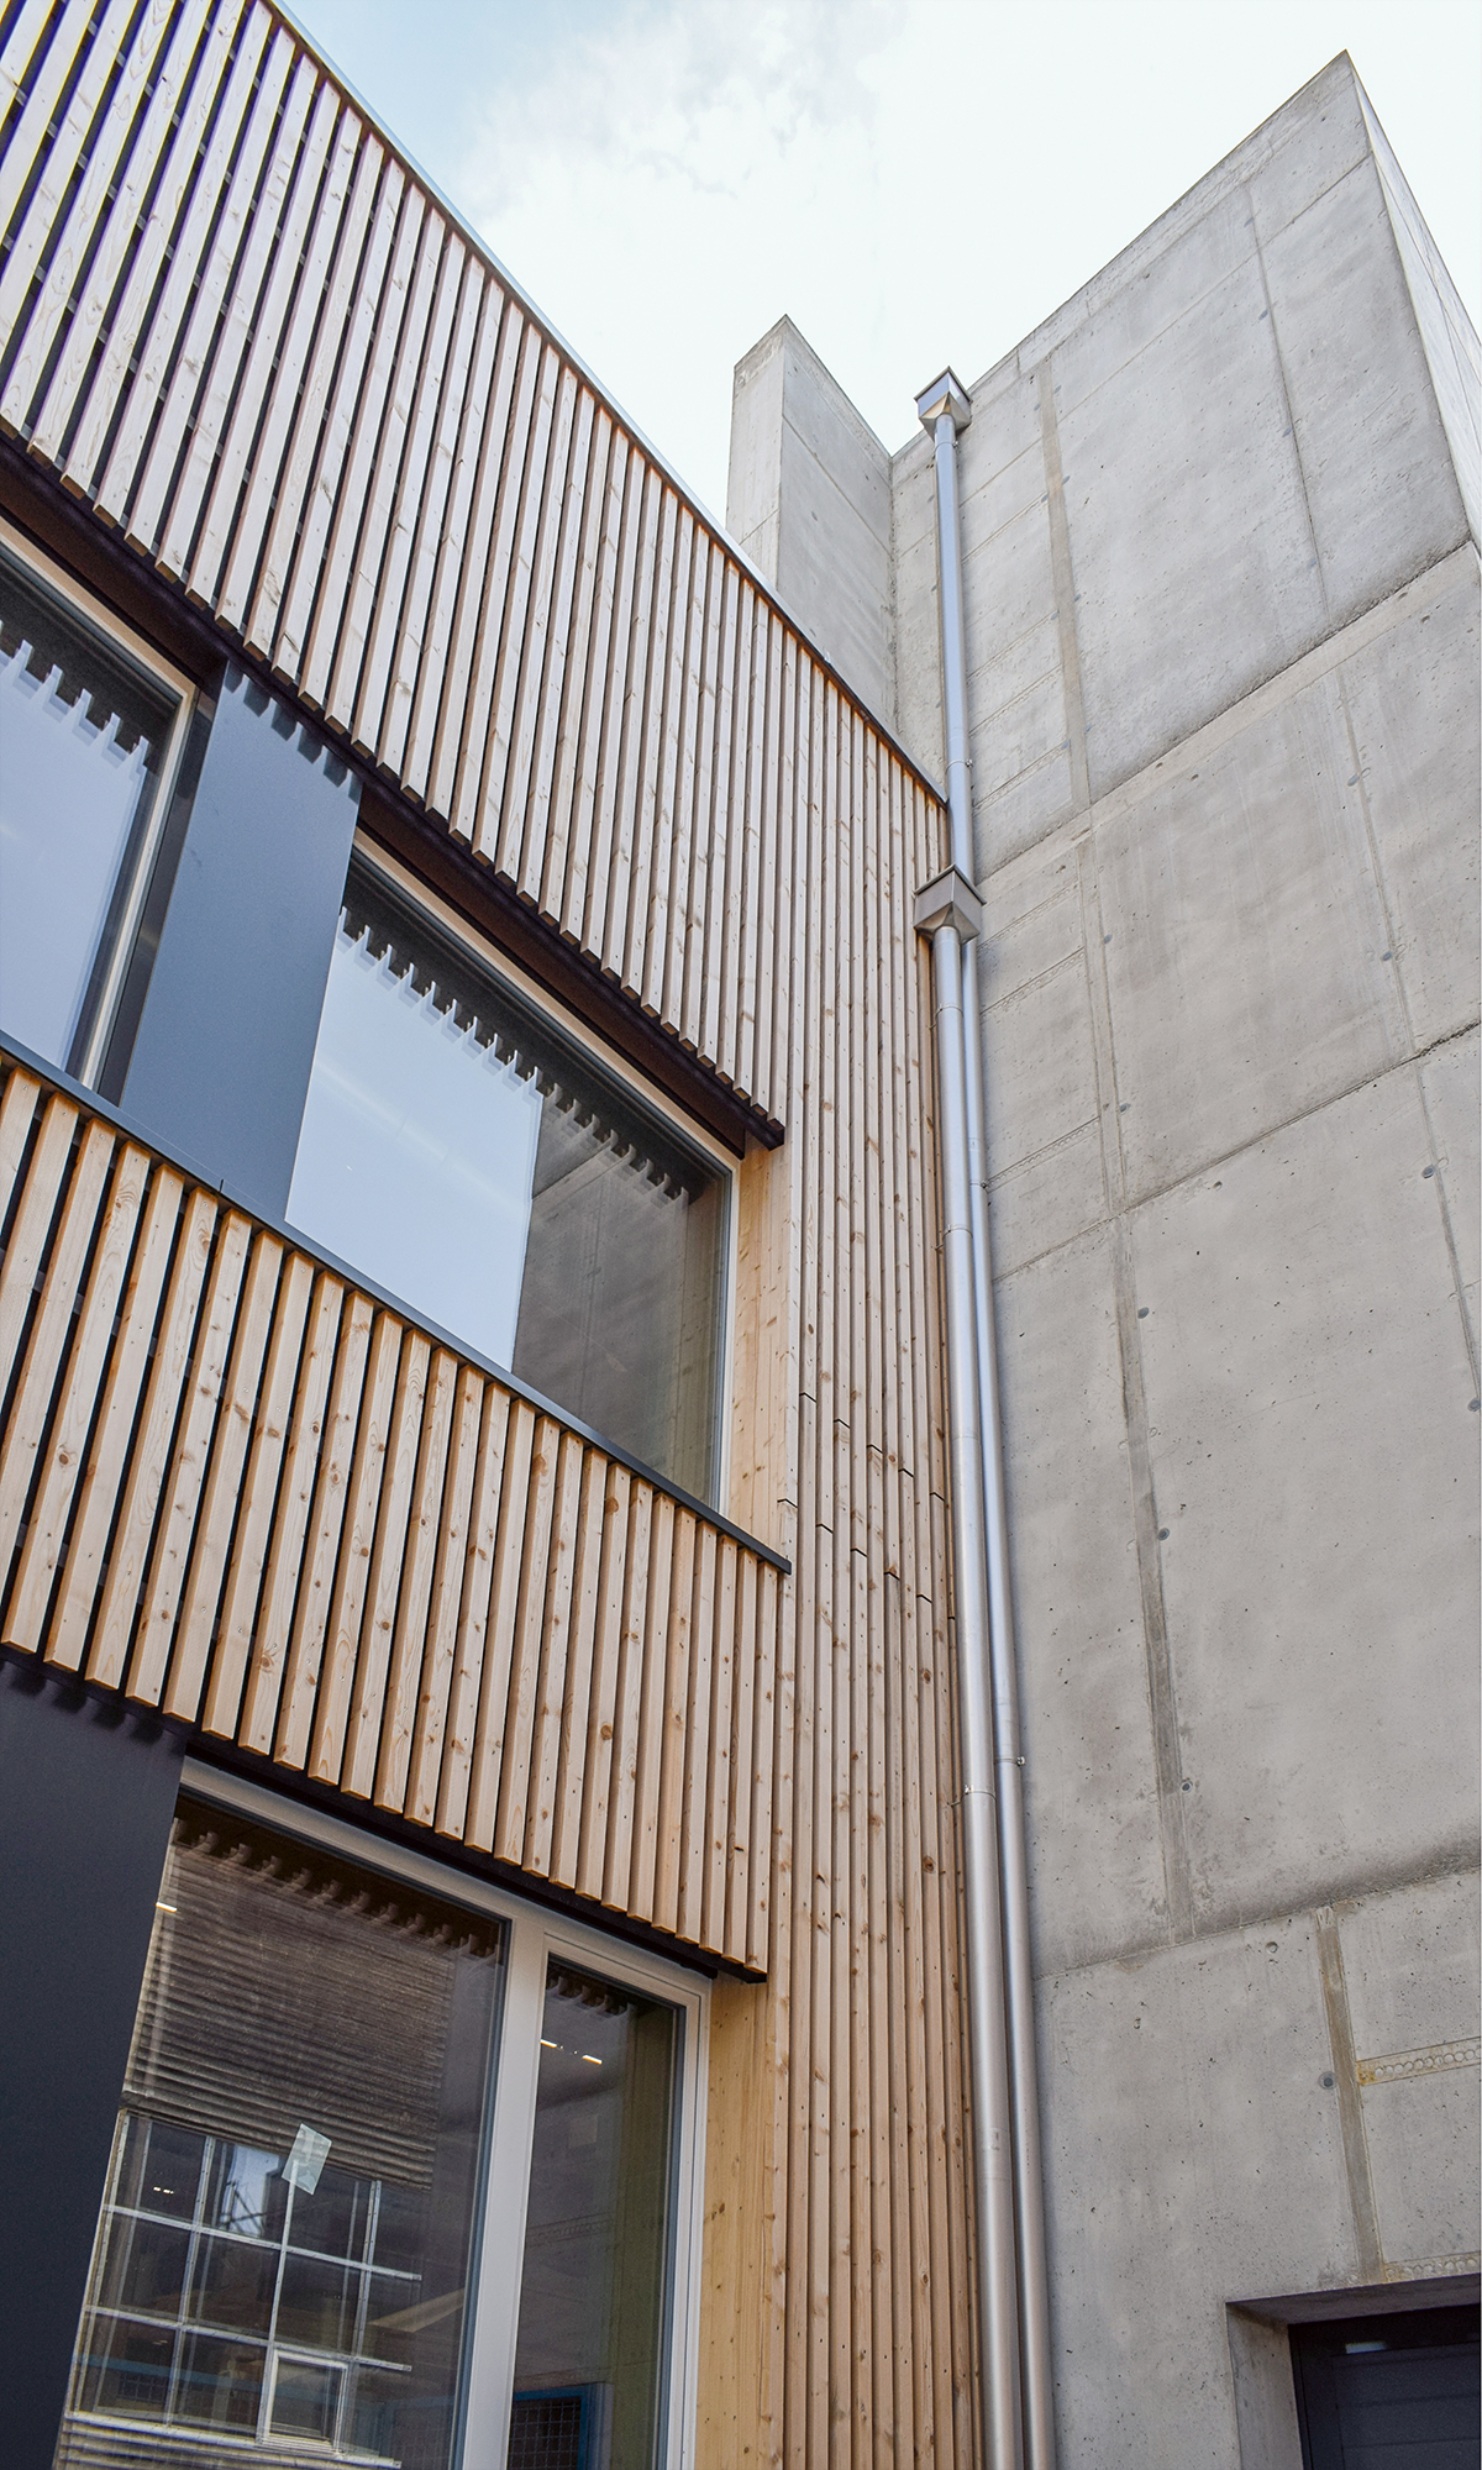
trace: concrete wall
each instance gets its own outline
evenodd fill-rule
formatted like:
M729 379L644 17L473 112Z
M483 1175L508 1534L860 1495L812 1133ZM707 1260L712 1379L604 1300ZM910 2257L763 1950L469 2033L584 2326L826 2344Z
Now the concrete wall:
M988 914L984 1026L1014 1574L1023 1667L1064 2470L1296 2470L1285 2334L1231 2307L1332 2290L1415 2290L1476 2268L1477 1021L1477 555L1469 511L1470 331L1346 60L1337 61L977 386L962 452L978 872ZM928 443L918 435L893 462L897 726L925 765L942 770L934 521Z
M892 507L890 457L791 320L784 317L738 365L735 373L727 511L727 527L828 659L878 718L893 727L895 700L891 553Z

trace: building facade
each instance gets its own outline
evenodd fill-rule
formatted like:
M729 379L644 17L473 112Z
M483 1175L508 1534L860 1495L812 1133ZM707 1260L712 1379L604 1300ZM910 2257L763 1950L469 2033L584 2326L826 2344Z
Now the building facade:
M1476 1468L1478 342L1349 62L1339 59L978 384L959 443L977 883L985 908L982 1026L1010 1541L1022 1696L1061 2458L1101 2470L1302 2462L1293 2391L1289 2324L1477 2296ZM783 323L738 368L729 521L824 646L935 777L945 777L932 450L924 435L887 456L797 332Z
M0 1730L5 2158L0 2428L14 2469L801 2463L983 2461L983 2177L976 2178L958 1655L962 1495L941 1189L952 1136L917 897L949 864L930 449L888 457L786 326L739 371L731 535L719 531L290 22L259 0L15 0L0 35L1 1070ZM1475 399L1449 294L1349 70L1339 63L972 395L961 442L995 1265L1030 1843L1060 2457L1067 2463L1300 2463L1309 2317L1411 2313L1444 2366L1477 2259L1450 2111L1469 2057L1466 1478L1467 1128L1477 1003L1458 877L1471 848L1458 669L1476 542L1457 479Z

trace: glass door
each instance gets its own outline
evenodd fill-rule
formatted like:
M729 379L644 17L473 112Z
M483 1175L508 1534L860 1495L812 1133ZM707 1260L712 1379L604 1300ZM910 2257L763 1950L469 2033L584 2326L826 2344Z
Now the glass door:
M695 2262L699 2247L705 1990L693 1974L360 1830L189 1762L158 1904L55 2470L325 2470L680 2470L693 2414Z

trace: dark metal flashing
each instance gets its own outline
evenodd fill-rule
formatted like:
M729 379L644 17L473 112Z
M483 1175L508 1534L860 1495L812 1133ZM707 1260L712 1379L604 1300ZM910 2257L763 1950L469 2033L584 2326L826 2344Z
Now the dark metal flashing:
M786 1137L783 1124L740 1093L722 1074L517 892L516 888L360 754L280 677L205 613L12 440L0 438L0 507L21 530L197 685L214 694L229 663L247 670L277 701L288 702L348 765L362 784L362 825L617 1054L643 1074L736 1156L744 1156L750 1144L774 1150Z

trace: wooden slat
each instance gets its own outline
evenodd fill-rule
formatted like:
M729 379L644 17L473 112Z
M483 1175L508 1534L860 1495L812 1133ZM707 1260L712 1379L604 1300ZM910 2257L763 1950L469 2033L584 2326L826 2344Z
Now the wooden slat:
M264 1359L274 1336L274 1307L284 1256L281 1243L259 1240L252 1248L221 1401L221 1430L209 1446L205 1438L216 1403L208 1388L198 1387L182 1446L185 1464L179 1475L170 1509L189 1521L200 1484L195 1460L208 1460L194 1550L183 1540L169 1558L180 1565L189 1554L189 1579L163 1582L158 1563L150 1598L155 1616L167 1620L178 1592L179 1607L169 1684L164 1700L167 1711L193 1720L200 1705L208 1658L217 1629L221 1589L238 1517L261 1520L262 1506L256 1498L245 1499L244 1475L252 1440ZM213 1658L212 1695L219 1693L223 1677ZM221 1334L213 1322L208 1325L208 1350Z
M354 1437L354 1458L345 1495L336 1576L325 1635L323 1668L319 1674L309 1772L319 1781L338 1781L356 1695L359 1648L371 1577L371 1566L404 1331L393 1315L376 1315Z
M487 1633L494 1587L501 1506L511 1489L506 1482L506 1455L512 1400L497 1384L485 1387L469 1528L469 1542L458 1620L447 1722L447 1744L437 1779L436 1827L445 1834L463 1834L477 1742Z
M488 1385L468 1366L458 1372L446 1493L437 1525L437 1562L415 1717L415 1733L401 1804L415 1824L434 1825L456 1672L460 1618L471 1559L478 1549L470 1525L478 1474L481 1413Z
M257 1634L259 1596L274 1527L278 1522L278 1487L314 1277L311 1264L299 1256L286 1262L275 1306L270 1346L253 1422L252 1449L225 1587L221 1601L202 1717L205 1730L229 1738L242 1738L241 1700L244 1681ZM170 1713L193 1717L201 1696L196 1677L181 1670L173 1675L166 1703Z
M287 1765L302 1767L307 1760L326 1641L334 1605L334 1583L354 1462L375 1309L367 1298L354 1296L341 1317L333 1381L289 1649L275 1754Z
M49 1659L73 1670L83 1661L89 1622L127 1469L127 1449L146 1373L183 1198L181 1178L160 1167L153 1173L143 1228L136 1245L102 1406L83 1479L78 1512L68 1548L60 1596L49 1628Z
M222 1223L206 1291L201 1329L185 1392L181 1422L161 1496L159 1527L139 1616L139 1632L129 1676L130 1693L149 1705L159 1703L187 1575L239 1305L251 1260L253 1229L241 1213L230 1212ZM260 1249L261 1269L248 1288L249 1321L241 1349L248 1379L266 1338L271 1289L282 1253L271 1244ZM202 1549L212 1556L221 1547L222 1531L235 1511L235 1495L222 1489L208 1504L211 1515ZM225 1445L234 1451L243 1428L242 1408L228 1416Z
M420 1431L417 1465L410 1511L409 1540L403 1552L392 1651L378 1759L372 1786L377 1800L384 1808L399 1809L403 1806L421 1688L423 1655L427 1648L434 1577L436 1571L458 1367L455 1358L442 1349L433 1355Z
M243 1746L265 1755L272 1749L292 1635L293 1615L304 1571L315 1480L325 1439L325 1413L345 1295L340 1281L322 1272L317 1279L302 1361L282 1493L252 1647L248 1688L237 1736Z
M132 254L140 212L192 70L196 44L206 20L209 0L192 0L171 28L163 10L159 32L165 38L158 59L142 59L139 78L149 77L147 108L126 146L125 158L115 166L105 145L89 165L89 179L74 202L69 221L92 247L86 289L73 305L78 251L64 232L47 284L52 330L59 330L60 350L30 428L34 450L55 459L87 385L104 318L123 267ZM29 338L33 351L50 340L46 321L33 312ZM126 125L116 100L109 119L121 137Z
M88 1257L98 1231L100 1204L116 1140L104 1125L92 1122L84 1132L71 1173L17 1385L7 1412L5 1437L0 1452L0 1573L7 1572L52 1408L59 1371Z
M69 1514L78 1485L118 1305L128 1268L149 1162L143 1150L129 1144L117 1159L106 1217L98 1238L83 1308L46 1440L44 1471L29 1510L26 1539L4 1623L9 1641L36 1652L62 1548ZM8 1496L13 1474L0 1462L0 1505ZM0 1506L0 1544L4 1538L3 1510ZM20 1400L14 1429L19 1430Z

